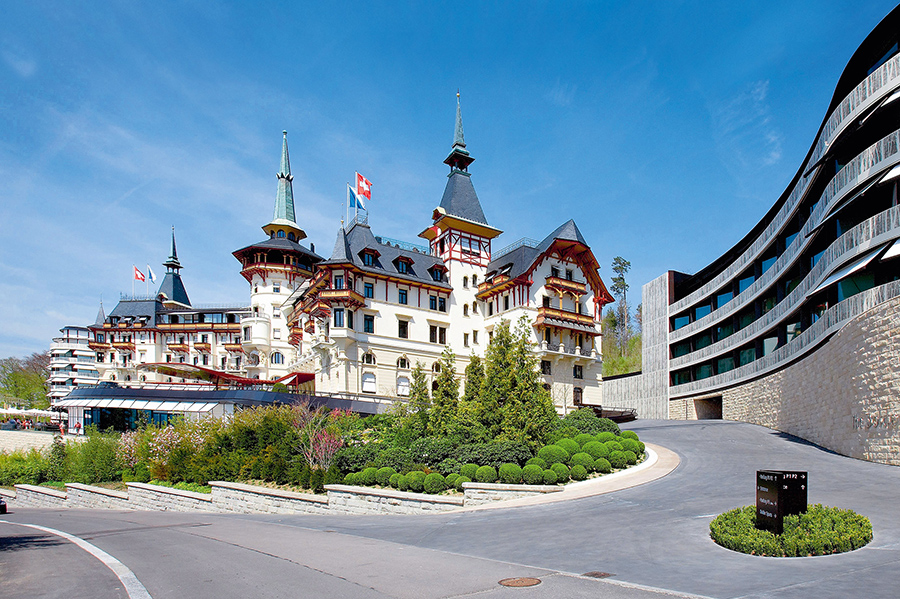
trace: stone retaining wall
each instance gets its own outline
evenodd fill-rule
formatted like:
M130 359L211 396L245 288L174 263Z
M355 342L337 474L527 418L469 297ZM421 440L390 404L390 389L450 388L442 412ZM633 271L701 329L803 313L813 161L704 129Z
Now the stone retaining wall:
M563 491L563 487L556 485L515 485L488 483L467 482L463 483L465 506L472 506L543 494Z
M300 493L230 482L210 482L212 500L219 511L242 513L268 513L281 514L312 513L323 514L332 512L329 505L329 497L319 495Z
M93 486L76 483L66 483L66 507L80 508L130 509L129 493Z
M22 506L44 508L63 508L67 507L67 496L66 492L50 488L24 484L18 484L14 486L16 490L15 500L15 504L18 508Z
M211 494L193 492L166 487L139 483L127 482L129 503L132 509L156 511L171 511L188 512L195 511L212 512L219 511L213 502Z
M402 514L429 513L454 510L464 506L464 497L432 495L404 492L391 489L376 489L372 488L340 485L325 485L328 495L329 513L372 514Z

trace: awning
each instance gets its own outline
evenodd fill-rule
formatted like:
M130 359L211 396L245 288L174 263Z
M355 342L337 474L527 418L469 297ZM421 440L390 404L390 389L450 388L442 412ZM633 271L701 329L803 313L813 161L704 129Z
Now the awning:
M65 399L56 403L54 407L69 408L79 407L84 408L110 408L127 409L148 410L160 412L189 412L194 413L211 411L218 404L214 402L195 402L157 401L82 399Z

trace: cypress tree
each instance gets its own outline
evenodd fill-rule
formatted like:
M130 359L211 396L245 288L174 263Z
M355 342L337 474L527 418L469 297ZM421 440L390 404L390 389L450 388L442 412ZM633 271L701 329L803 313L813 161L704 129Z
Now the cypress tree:
M459 382L456 377L455 364L455 356L449 346L443 350L440 362L440 372L436 380L437 385L433 395L431 417L429 423L430 434L440 436L447 436L454 432L457 424L456 417L459 400Z
M486 353L484 378L478 400L476 414L476 419L484 428L489 437L493 439L501 433L501 408L509 397L513 383L513 369L512 356L513 342L508 320L501 320L500 324L495 328Z
M422 362L417 362L412 372L412 381L410 391L410 398L409 402L410 408L410 424L416 437L426 435L429 427L431 404L426 378Z

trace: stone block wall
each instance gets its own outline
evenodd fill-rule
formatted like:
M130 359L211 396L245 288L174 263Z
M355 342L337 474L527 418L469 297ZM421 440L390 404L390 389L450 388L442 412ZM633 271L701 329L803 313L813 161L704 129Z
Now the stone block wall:
M68 507L81 508L131 509L128 493L104 488L76 483L66 483L66 502Z
M404 514L429 513L453 510L464 506L464 497L432 495L404 492L388 489L378 489L340 485L325 485L328 496L329 513L370 514Z
M517 485L468 482L463 484L465 506L473 506L519 498L557 492L561 492L563 487L555 485Z
M15 500L15 507L22 507L49 508L65 508L67 505L67 497L66 492L46 487L42 487L24 484L19 484L14 486L16 491Z
M816 351L797 362L775 373L712 395L696 396L670 401L669 417L675 419L690 419L698 417L696 400L722 396L723 418L755 423L797 436L847 456L900 466L900 299L894 299L877 306L852 320Z
M329 513L329 499L321 495L307 494L229 482L210 482L212 500L218 510L225 512L248 513L262 513L285 514L308 513L320 514Z
M160 511L173 511L186 512L197 511L214 512L219 511L213 502L211 494L193 492L141 483L127 483L128 490L129 504L132 509Z

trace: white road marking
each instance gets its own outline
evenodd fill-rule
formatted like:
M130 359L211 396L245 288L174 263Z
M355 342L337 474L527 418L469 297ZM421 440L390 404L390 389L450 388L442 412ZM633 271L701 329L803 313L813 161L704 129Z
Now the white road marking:
M9 524L27 527L61 537L71 542L92 555L109 568L118 578L122 583L130 599L152 599L150 594L130 569L117 559L94 545L78 537L62 531L37 525L0 520L0 523Z

